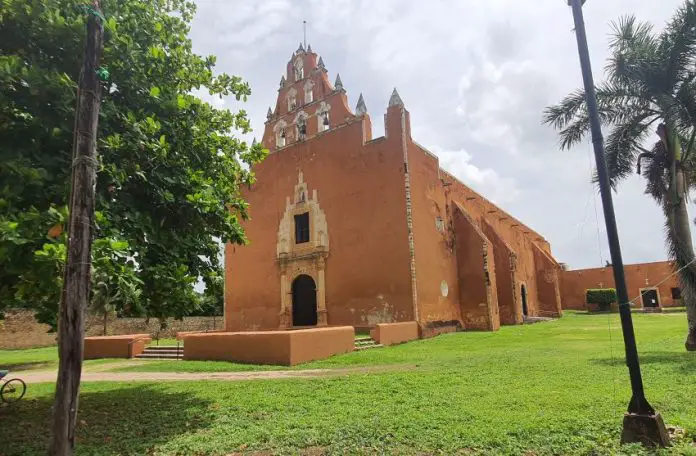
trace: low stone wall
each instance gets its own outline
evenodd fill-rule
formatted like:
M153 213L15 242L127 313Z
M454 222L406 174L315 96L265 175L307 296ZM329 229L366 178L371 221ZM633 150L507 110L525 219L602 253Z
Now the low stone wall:
M131 334L133 335L107 336L86 337L84 341L84 359L117 358L131 358L143 352L147 344L151 342L150 334Z
M418 339L419 337L419 328L417 322L413 321L407 321L409 322L390 323L378 324L370 332L371 337L378 343L384 345L392 345Z
M285 365L290 366L314 360L327 358L334 355L353 351L355 334L353 326L336 327L283 331L226 332L191 334L182 335L184 342L184 360L224 360L257 364Z
M50 327L46 325L36 322L33 312L23 310L5 311L5 318L0 321L0 349L17 349L48 346L56 344L56 333L49 333Z
M107 322L107 335L149 334L153 338L174 338L178 332L196 331L194 332L218 331L223 330L225 320L221 317L186 317L182 320L168 319L166 329L160 330L159 320L152 319L148 322L143 318L109 318ZM5 311L5 320L0 320L0 349L19 349L56 345L56 333L49 333L50 326L38 323L35 319L32 311L18 309ZM103 318L96 316L88 316L86 324L86 336L103 336Z

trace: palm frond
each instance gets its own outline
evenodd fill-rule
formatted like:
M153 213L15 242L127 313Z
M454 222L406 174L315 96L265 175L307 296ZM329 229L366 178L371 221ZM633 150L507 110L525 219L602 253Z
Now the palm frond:
M677 106L677 118L680 129L685 130L696 128L696 73L693 73L677 88L674 102Z
M585 99L585 94L584 90L576 90L563 98L558 104L551 106L545 108L543 114L543 123L553 126L556 130L564 128L573 122L574 118L586 110Z
M644 160L643 172L642 174L646 181L646 186L645 193L651 196L659 203L663 203L669 187L668 178L666 172L669 168L668 158L662 142L657 141L652 149L652 155L648 157Z
M659 118L655 117L651 118L648 114L641 113L624 123L616 124L607 138L605 145L605 156L610 182L614 188L620 179L621 180L633 173L633 171L636 159L642 150L642 145L648 134L651 125Z
M581 142L590 131L590 123L589 118L586 113L584 116L580 117L559 132L561 149L569 150L573 146Z
M600 120L603 125L610 125L620 123L627 123L637 116L647 117L660 114L652 105L649 99L641 92L639 87L615 82L606 82L597 87L596 94ZM568 149L581 141L589 133L590 125L585 99L585 94L583 90L578 90L564 97L559 104L545 108L543 122L552 126L560 132L560 144L563 149Z
M659 38L659 51L664 57L664 65L668 87L675 87L689 75L693 68L695 62L696 42L696 2L692 0L687 0L675 13L672 19L666 26Z
M651 93L659 92L664 84L655 76L662 73L662 63L658 49L658 41L653 32L652 25L638 21L634 16L625 16L611 24L612 30L610 37L610 55L605 69L611 81L641 87L644 92Z

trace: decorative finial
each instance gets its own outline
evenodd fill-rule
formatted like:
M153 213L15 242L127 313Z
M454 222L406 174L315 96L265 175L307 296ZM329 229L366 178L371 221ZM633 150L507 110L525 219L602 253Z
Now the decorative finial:
M281 88L284 87L285 83L285 78L284 74L281 78L280 82L280 86Z
M395 87L390 98L388 106L390 107L395 106L403 106L404 104L398 93L396 88Z
M325 70L325 65L322 57L320 55L318 62L318 68Z
M304 48L301 42L299 44L298 50L297 48L296 54L304 53Z
M269 106L267 113L267 119L270 119L272 116L272 111L270 107Z
M256 138L253 138L252 145L251 144L252 148L256 146L257 145L257 141Z
M367 111L364 99L362 93L361 93L358 100L356 107L356 116L360 116L364 115L368 112Z
M337 73L337 76L334 85L334 89L337 90L344 90L342 82L340 76L341 75Z
M309 53L313 53L311 46L311 44L310 44L308 45L307 46L307 52Z

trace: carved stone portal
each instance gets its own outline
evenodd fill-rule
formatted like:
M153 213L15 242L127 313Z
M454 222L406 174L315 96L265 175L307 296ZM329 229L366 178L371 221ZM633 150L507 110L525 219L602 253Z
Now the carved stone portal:
M307 184L303 180L303 175L301 170L298 175L298 182L295 186L293 196L286 198L286 206L284 214L280 222L277 241L277 259L279 271L281 295L280 328L289 328L293 326L293 298L292 285L295 279L301 275L311 276L316 286L317 326L327 325L328 321L325 296L325 266L329 251L329 240L325 214L319 206L316 189L313 190L310 198ZM295 226L296 217L308 213L309 225L309 241L298 243L296 238L297 230Z

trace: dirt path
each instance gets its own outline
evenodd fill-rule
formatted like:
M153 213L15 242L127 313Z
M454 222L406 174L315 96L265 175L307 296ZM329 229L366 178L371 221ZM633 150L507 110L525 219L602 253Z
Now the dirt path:
M399 370L409 370L417 367L400 365L388 366L376 366L355 368L294 370L260 371L230 372L200 373L166 372L104 372L115 367L122 367L130 364L126 362L100 365L97 369L91 369L82 373L82 382L126 382L141 381L145 382L158 381L190 381L199 380L222 381L234 381L297 378L310 378L340 376L359 373L372 373ZM56 382L57 371L26 371L16 374L28 384L37 383Z

